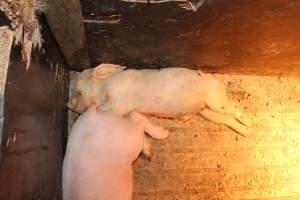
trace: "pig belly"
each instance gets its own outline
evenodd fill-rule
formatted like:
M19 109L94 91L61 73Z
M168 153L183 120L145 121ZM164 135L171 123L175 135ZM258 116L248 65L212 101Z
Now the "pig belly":
M204 109L206 105L204 101L200 100L202 99L196 95L181 97L183 96L178 96L178 94L162 98L159 96L149 96L148 100L140 104L142 105L137 106L136 110L142 113L147 114L155 115L163 117L169 117L174 118L183 116L196 114Z

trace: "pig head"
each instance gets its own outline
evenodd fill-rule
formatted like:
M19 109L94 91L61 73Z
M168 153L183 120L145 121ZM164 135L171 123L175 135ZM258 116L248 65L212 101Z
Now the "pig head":
M105 82L105 78L113 74L121 71L126 68L123 66L111 64L100 64L94 69L88 69L77 75L78 76L75 81L75 88L73 92L72 90L73 95L69 98L68 107L72 110L78 113L82 113L88 109L92 105L101 105L104 101L105 95L104 97L105 92L104 87Z

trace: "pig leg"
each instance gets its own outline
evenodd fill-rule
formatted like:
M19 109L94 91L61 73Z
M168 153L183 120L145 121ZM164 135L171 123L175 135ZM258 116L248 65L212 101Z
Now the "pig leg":
M210 110L206 108L198 114L210 121L214 122L218 124L222 124L227 126L231 128L240 134L240 135L245 136L246 133L249 132L246 126L242 124L233 117L232 116L221 113L216 112L212 110Z
M194 115L187 115L185 116L178 117L180 118L178 119L184 122L186 122L190 120L193 116Z
M169 136L169 132L165 129L162 127L156 126L152 124L151 123L146 117L141 114L137 112L131 112L129 116L132 120L140 124L144 127L146 133L150 135L152 138L157 139L163 139ZM151 160L152 156L151 145L149 139L145 137L144 140L143 147L142 151L144 155L147 159Z
M219 113L227 114L234 117L236 119L243 124L247 126L250 126L250 123L245 117L239 109L235 107L230 103L228 101L226 97L227 96L220 97L220 96L217 98L211 98L207 103L207 107L208 105L209 109Z
M142 152L145 157L150 161L151 161L152 155L152 150L150 140L148 138L144 137L143 147Z
M151 136L152 138L157 139L164 139L168 137L169 135L169 131L168 131L162 127L153 125L146 117L141 114L137 112L132 112L129 116L132 120L141 124L142 124L145 129L145 132Z
M69 102L67 103L67 107L72 110L73 109L77 106L79 98L78 95L75 95L69 98Z
M214 85L213 89L209 92L209 97L206 103L207 106L212 110L221 113L228 114L232 116L243 124L247 126L250 126L250 122L246 119L245 118L240 110L232 105L228 100L226 93L226 89L224 85L221 83L215 83L217 82L211 80L211 76L214 79L210 74L206 74L204 73L200 70L198 70L198 74L203 77L208 79L206 80L208 84L212 84Z

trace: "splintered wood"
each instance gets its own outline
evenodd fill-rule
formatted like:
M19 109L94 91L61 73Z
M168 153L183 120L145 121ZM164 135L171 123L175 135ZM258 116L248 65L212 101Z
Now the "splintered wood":
M0 11L3 11L10 21L10 25L14 33L15 40L14 40L16 44L21 44L22 50L22 58L26 65L27 70L30 64L31 57L31 53L32 49L37 47L41 49L42 40L42 36L40 30L40 26L37 18L36 13L44 11L46 6L38 0L0 0Z
M234 75L217 75L216 77L227 85L230 98L239 105L247 116L252 119L253 131L244 138L239 136L233 131L226 127L214 124L199 117L195 117L186 123L175 120L170 120L153 118L155 123L169 128L172 133L168 139L160 141L152 141L154 155L151 162L139 159L134 167L135 178L134 200L181 200L240 199L291 200L300 199L300 82L300 78L294 78Z

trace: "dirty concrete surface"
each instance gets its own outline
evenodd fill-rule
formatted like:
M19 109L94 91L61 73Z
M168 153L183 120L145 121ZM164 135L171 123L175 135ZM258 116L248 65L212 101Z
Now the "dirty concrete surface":
M236 134L229 128L209 122L197 116L185 123L175 120L169 120L153 118L155 123L169 128L172 132L168 139L160 141L152 141L154 157L151 162L139 159L134 167L135 176L134 200L211 200L244 199L291 200L300 199L300 124L300 78L294 78L240 75L215 75L227 85L230 99L242 108L245 114L252 119L253 131L244 138Z

